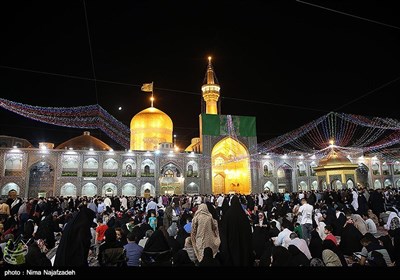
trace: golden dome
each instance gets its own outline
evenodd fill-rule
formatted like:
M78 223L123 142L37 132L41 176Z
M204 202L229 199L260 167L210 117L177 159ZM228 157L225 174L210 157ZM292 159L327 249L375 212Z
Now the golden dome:
M62 143L55 148L58 149L67 149L72 148L75 150L88 150L92 148L93 150L100 151L108 151L112 148L99 139L90 135L90 132L86 131L81 135L73 138Z
M173 123L170 117L166 114L160 110L154 107L150 107L143 110L134 116L131 121L130 126L131 135L130 140L130 150L142 150L146 151L157 150L159 143L166 142L172 143Z

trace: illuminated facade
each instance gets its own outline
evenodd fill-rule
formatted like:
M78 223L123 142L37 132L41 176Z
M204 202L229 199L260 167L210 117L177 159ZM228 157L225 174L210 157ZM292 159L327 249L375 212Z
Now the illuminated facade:
M191 144L182 152L174 150L173 122L167 114L152 106L140 112L133 117L130 124L130 150L114 151L105 143L86 132L61 144L54 149L52 143L43 143L37 148L32 148L26 140L0 135L0 187L2 196L7 196L10 191L14 190L22 197L50 196L54 195L73 196L115 195L138 196L165 194L247 193L256 193L268 190L275 192L306 190L338 189L355 186L357 184L374 188L383 188L389 186L400 188L400 162L396 161L389 164L381 159L360 156L356 158L336 157L332 154L326 158L319 158L315 156L264 154L258 151L255 118L250 116L221 115L219 106L220 88L209 57L204 84L201 89L204 105L199 116L199 137L193 138Z

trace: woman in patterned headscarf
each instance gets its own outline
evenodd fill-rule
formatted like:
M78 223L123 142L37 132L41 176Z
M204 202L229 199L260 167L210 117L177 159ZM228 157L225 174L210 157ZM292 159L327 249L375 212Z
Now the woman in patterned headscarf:
M216 220L212 216L208 209L207 205L203 203L204 204L200 204L196 212L192 221L192 225L191 238L195 254L199 262L203 259L204 248L209 247L212 249L214 258L217 253L221 242L219 235L218 224Z

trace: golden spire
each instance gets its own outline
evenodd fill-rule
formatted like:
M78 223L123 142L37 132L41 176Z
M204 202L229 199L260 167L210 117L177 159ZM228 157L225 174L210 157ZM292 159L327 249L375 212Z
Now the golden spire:
M213 59L209 55L208 60L208 65L205 78L203 83L202 90L202 95L206 104L206 113L209 114L218 114L218 110L217 103L219 96L220 87L212 66L211 60Z
M154 100L153 92L150 98L151 103L151 107L155 107L153 106L154 104L153 105L155 98Z

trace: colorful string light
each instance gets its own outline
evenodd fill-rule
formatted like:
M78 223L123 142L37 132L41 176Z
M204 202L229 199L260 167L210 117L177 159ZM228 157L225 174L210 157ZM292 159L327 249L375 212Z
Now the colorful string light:
M260 160L260 154L269 154L277 157L283 154L290 156L297 157L301 154L308 155L324 156L330 151L326 149L331 140L346 153L352 156L362 154L376 154L382 151L382 155L386 155L398 161L399 149L388 149L400 143L400 121L389 118L369 117L357 115L331 112L292 131L249 148L249 151L257 151L250 155L250 162L255 163ZM28 105L0 98L0 106L10 111L30 119L53 125L86 129L100 129L112 139L125 148L129 148L130 129L115 118L99 105L93 105L73 107L45 107ZM238 139L232 116L228 115L226 123L227 136L236 140ZM210 168L211 158L203 155L204 168ZM235 157L231 160L242 160L242 157Z

